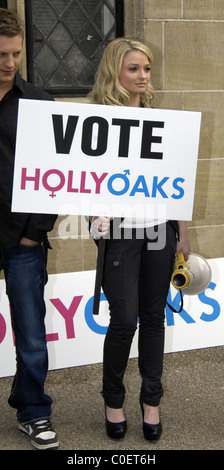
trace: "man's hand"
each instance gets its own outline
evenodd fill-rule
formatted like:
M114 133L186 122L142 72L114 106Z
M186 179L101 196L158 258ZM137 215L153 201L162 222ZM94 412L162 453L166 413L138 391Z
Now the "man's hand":
M31 240L25 237L22 237L20 241L20 244L26 246L34 246L39 244L38 242Z

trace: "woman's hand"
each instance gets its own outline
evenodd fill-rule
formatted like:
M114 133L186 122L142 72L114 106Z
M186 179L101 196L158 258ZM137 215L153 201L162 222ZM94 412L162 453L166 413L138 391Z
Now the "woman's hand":
M96 216L90 218L91 222L90 233L93 239L98 239L107 235L108 235L109 231L110 221L113 220L113 217Z

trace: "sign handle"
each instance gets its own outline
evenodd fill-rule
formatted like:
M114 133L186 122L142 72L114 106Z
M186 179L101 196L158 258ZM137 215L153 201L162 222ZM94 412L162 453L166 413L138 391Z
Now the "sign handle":
M93 311L93 315L95 315L99 314L99 307L100 297L102 282L103 275L104 261L106 239L102 238L100 238L98 244L98 250L97 265L96 270L95 285L94 296Z

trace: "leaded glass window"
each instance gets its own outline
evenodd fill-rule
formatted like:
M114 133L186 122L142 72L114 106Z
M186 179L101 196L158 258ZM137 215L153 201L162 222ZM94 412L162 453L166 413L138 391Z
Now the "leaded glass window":
M123 35L123 0L26 0L27 56L28 60L28 80L53 94L61 96L74 95L85 95L92 87L95 74L105 46L116 37Z

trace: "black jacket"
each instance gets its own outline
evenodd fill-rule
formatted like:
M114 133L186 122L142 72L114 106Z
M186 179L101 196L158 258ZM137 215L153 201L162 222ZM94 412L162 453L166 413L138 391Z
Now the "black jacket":
M40 242L46 237L48 231L52 231L57 215L41 214L17 213L11 212L11 204L14 164L16 135L18 108L18 99L53 100L53 98L44 91L34 86L22 79L17 72L13 88L5 95L0 103L0 247L4 248L17 246L23 236L35 241ZM29 151L32 159L32 147Z

